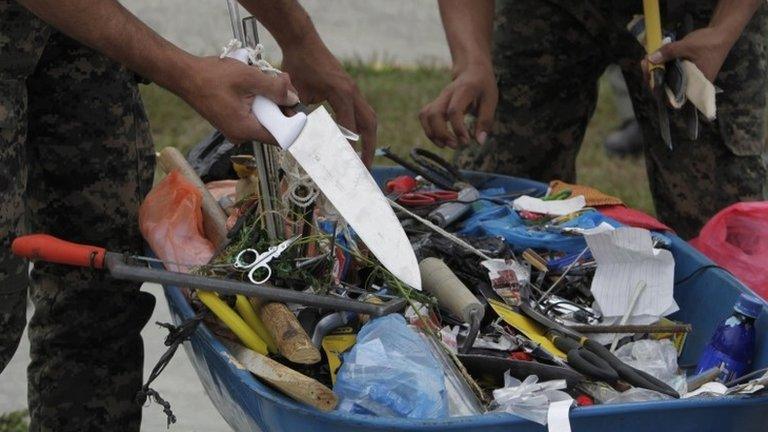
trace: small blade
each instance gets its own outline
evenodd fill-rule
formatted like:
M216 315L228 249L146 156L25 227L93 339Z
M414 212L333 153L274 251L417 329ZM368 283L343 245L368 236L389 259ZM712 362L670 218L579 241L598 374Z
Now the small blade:
M391 273L414 289L421 290L421 277L416 258L411 245L399 221L390 207L387 200L356 153L343 136L336 124L325 108L321 106L308 115L304 128L288 150L374 255Z
M662 139L671 151L673 149L668 112L666 102L666 97L664 89L665 85L664 78L664 69L661 68L653 70L654 77L653 81L653 93L657 104L657 108L659 124L659 128Z
M687 137L689 140L694 141L698 139L699 133L699 125L698 110L692 103L688 102L683 106L683 112L685 117Z

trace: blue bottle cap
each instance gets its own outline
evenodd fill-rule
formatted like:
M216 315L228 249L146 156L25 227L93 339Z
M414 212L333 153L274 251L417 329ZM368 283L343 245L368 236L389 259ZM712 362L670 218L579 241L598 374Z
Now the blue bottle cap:
M762 310L763 304L760 300L750 295L746 294L741 294L739 298L734 307L734 310L746 316L756 319Z

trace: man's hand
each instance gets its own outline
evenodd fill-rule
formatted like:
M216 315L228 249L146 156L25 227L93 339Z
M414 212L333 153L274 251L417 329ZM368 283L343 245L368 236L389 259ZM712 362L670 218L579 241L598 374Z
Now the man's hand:
M460 145L468 145L470 138L470 134L465 124L464 118L467 113L475 114L476 120L474 135L479 144L484 143L492 126L496 107L498 102L498 90L491 64L486 65L473 65L458 73L454 79L441 93L436 99L423 107L419 115L420 121L427 137L438 146L456 148ZM447 127L448 122L451 126L452 132Z
M675 59L680 58L689 60L695 64L710 82L714 81L732 46L722 31L711 27L706 27L692 32L679 41L666 44L643 60L642 66L646 75L649 66L648 61L654 64L662 64Z
M470 134L464 122L465 115L469 113L476 115L474 137L480 144L484 143L491 129L498 100L498 90L493 70L491 55L491 41L493 28L494 0L478 0L470 2L465 0L438 0L441 16L453 62L453 80L435 100L423 107L418 116L427 137L440 147L456 147L470 143Z
M343 126L361 135L362 141L362 159L366 166L371 166L377 142L377 121L375 112L365 100L357 86L338 61L327 49L324 45L307 43L285 51L281 69L289 73L300 97L303 102L313 104L328 101L336 116L336 120Z
M321 40L307 13L296 0L238 0L244 7L257 17L275 38L283 52L283 62L281 68L289 73L302 101L313 104L328 101L336 116L336 120L343 126L361 135L362 139L362 161L370 168L377 142L377 121L374 111L366 101L353 81Z
M264 95L280 105L294 105L298 99L287 75L274 77L264 74L257 69L232 59L206 58L195 57L181 50L152 31L115 0L62 0L54 2L43 0L20 0L21 4L46 21L68 35L124 64L129 68L180 96L232 141L239 142L255 139L270 142L275 141L250 112L251 105L255 95Z
M648 55L642 62L641 66L647 79L648 76L648 62L655 64L661 64L678 58L682 58L692 61L702 72L710 82L714 81L731 49L738 39L756 11L761 4L763 0L719 0L714 10L708 27L703 28L693 31L680 40L664 45L657 51Z
M206 57L195 60L189 72L190 82L182 87L180 96L232 142L237 143L254 140L275 144L274 138L258 121L251 111L251 106L256 95L267 97L279 105L286 106L295 105L299 100L288 74L273 76L263 73L258 69L230 58Z

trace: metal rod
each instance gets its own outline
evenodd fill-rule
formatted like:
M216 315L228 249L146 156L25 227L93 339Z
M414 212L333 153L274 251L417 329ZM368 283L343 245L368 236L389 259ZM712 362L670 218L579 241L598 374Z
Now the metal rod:
M259 182L259 191L263 210L267 213L265 219L265 227L270 241L275 241L282 237L279 228L281 226L279 216L275 212L273 199L276 195L277 187L277 177L273 175L275 160L271 149L266 148L265 143L253 142L253 150ZM227 0L228 8L234 36L246 47L255 48L258 43L258 32L257 21L253 16L241 20L236 0Z
M569 272L578 262L581 258L589 249L588 245L581 252L574 260L564 271L560 276L550 287L540 298L537 303L539 306L553 291L566 276Z
M254 16L250 16L242 19L242 25L244 33L244 45L251 48L256 48L260 41L258 34L258 22ZM257 53L257 59L261 59L261 53Z
M602 334L625 333L690 333L692 330L692 325L688 324L677 324L673 325L578 325L568 326L569 329L582 333L589 334Z
M276 225L273 211L274 209L270 185L270 180L267 169L265 150L263 144L253 141L253 149L259 183L260 201L263 209L266 213L265 221L267 234L271 242L275 242L278 238Z
M234 38L241 42L241 43L245 44L246 40L243 31L242 22L240 18L239 7L237 0L227 0L227 6L231 24Z
M369 303L341 297L314 294L279 288L266 284L258 285L224 279L220 279L125 264L124 255L108 252L105 258L107 267L114 278L118 279L145 282L153 282L165 285L193 288L220 293L226 295L233 295L240 294L251 297L257 297L264 300L288 303L296 303L304 305L335 310L340 310L356 312L378 317L401 310L406 304L405 299L400 298L391 300L382 304Z

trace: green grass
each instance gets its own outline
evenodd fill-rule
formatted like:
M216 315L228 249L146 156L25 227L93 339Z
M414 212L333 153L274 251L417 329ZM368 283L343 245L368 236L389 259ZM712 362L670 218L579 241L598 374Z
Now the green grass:
M379 147L389 147L401 154L405 154L411 147L418 146L435 149L423 134L416 114L422 106L436 96L449 79L448 70L431 68L404 69L385 67L371 67L354 63L347 68L377 113L379 121ZM580 183L595 187L607 193L618 196L631 206L652 213L653 209L642 158L608 159L602 149L602 143L606 136L618 123L612 105L612 94L605 82L601 82L600 97L596 111L588 129L578 161L578 174ZM211 131L211 127L179 99L157 86L149 86L142 89L157 148L173 145L184 151Z
M0 414L0 432L26 432L28 429L28 421L27 423L28 413L25 411L16 411L11 413Z

